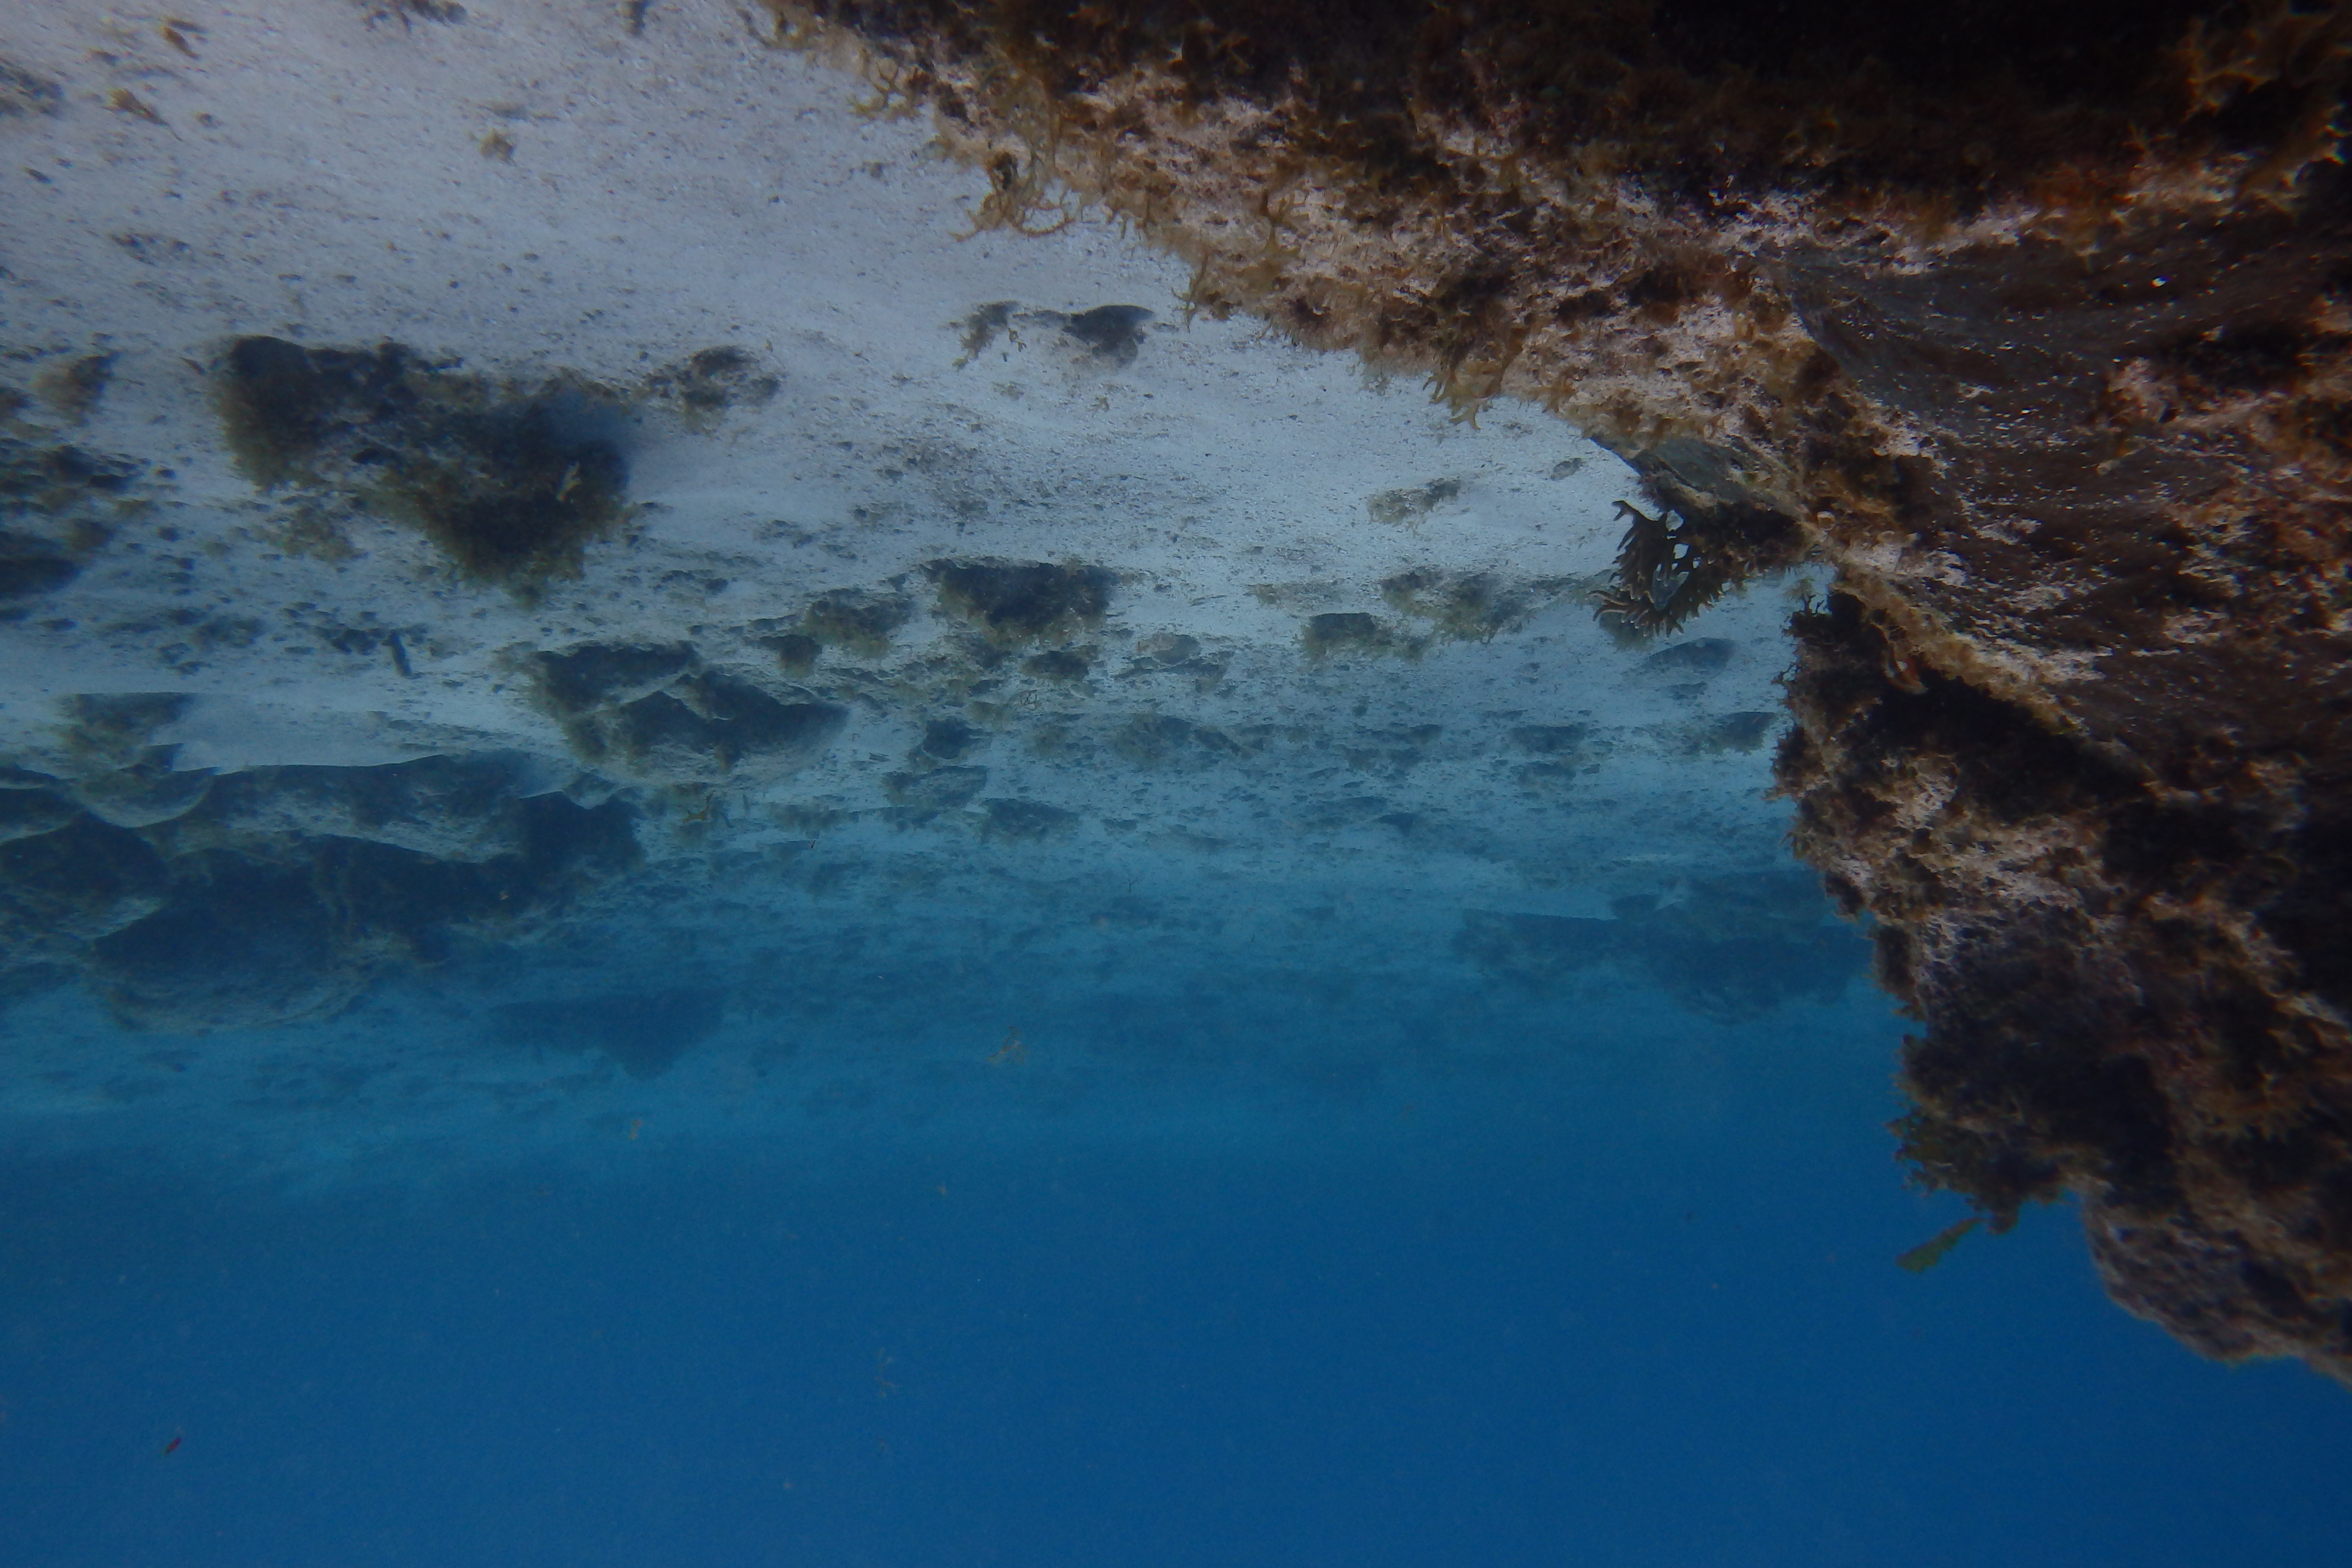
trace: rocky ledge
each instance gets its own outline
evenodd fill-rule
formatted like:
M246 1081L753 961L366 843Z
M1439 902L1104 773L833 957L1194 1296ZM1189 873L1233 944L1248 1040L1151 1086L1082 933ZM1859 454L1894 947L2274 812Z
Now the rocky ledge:
M1965 1194L1999 1229L2027 1202L2077 1194L2115 1296L2210 1354L2295 1354L2342 1376L2352 1365L2352 948L2347 942L2347 542L2352 253L2339 131L2352 12L2335 5L1877 7L1820 0L1777 7L1601 0L1300 6L1222 0L1180 8L877 0L775 7L775 42L830 53L866 74L877 114L926 106L992 184L982 223L1037 232L1105 210L1192 262L1192 309L1259 315L1302 342L1418 372L1466 420L1496 396L1538 399L1637 464L1656 506L1633 513L1606 612L1632 630L1672 628L1748 572L1811 556L1835 570L1834 591L1795 618L1800 657L1779 777L1798 807L1797 844L1849 908L1875 921L1884 982L1916 1009L1905 1146L1922 1181Z

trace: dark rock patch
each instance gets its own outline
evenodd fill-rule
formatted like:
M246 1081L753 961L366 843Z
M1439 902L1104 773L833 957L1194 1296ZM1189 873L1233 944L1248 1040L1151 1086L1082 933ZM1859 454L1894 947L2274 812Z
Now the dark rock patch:
M141 742L176 700L134 696L80 700L73 756L92 770L75 781L10 771L0 792L0 817L15 833L0 835L0 972L30 966L84 977L128 1027L187 1032L266 1026L336 1013L389 966L446 962L462 942L530 940L585 890L628 871L638 860L631 810L614 802L590 808L538 790L541 772L509 757L436 758L378 768L267 768L220 777L149 773L155 750ZM112 806L135 830L73 808L68 791ZM142 802L137 790L192 789L194 798Z
M1064 640L1102 625L1117 574L1101 566L997 560L933 561L923 568L937 586L940 608L950 616L973 624L992 642L1008 647L1032 642Z
M79 574L80 567L65 551L43 538L0 530L0 602L55 593L71 583Z
M1713 755L1727 752L1752 752L1759 750L1785 715L1774 711L1743 710L1707 719L1682 728L1670 738L1670 750L1682 756Z
M663 645L584 645L562 653L536 653L531 660L539 685L548 702L561 714L577 715L603 706L624 704L661 689L696 663L697 654L691 644Z
M846 723L846 710L831 703L782 700L751 683L710 671L679 679L672 687L591 717L574 733L585 759L644 777L670 783L714 782L743 767L765 774L784 774L811 761Z
M797 633L773 635L757 640L775 655L779 670L783 675L796 679L808 675L814 669L825 646L814 637Z
M79 424L96 409L110 382L117 355L110 352L81 356L43 372L33 383L34 391L54 412Z
M1150 310L1131 305L1111 304L1065 316L1039 311L1041 317L1054 321L1065 337L1083 350L1089 360L1108 368L1124 368L1133 363L1144 343L1146 330L1155 315Z
M1445 638L1483 643L1522 627L1538 612L1576 585L1568 577L1510 581L1490 572L1456 573L1423 568L1389 577L1381 584L1384 600L1398 612L1429 622L1433 632Z
M963 721L950 718L926 721L922 738L910 753L909 762L918 766L930 766L961 761L986 745L987 738L982 731Z
M1508 738L1517 748L1529 754L1547 758L1574 755L1583 751L1591 736L1591 726L1580 723L1568 724L1516 726L1508 731Z
M706 429L714 426L720 416L737 406L756 406L772 401L782 388L780 376L761 371L757 356L742 348L724 344L698 351L686 360L648 378L649 392L674 396L691 427Z
M1643 676L1685 679L1710 677L1726 669L1738 650L1738 644L1725 638L1696 638L1666 647L1646 656L1637 668Z
M1300 645L1309 658L1318 660L1343 655L1418 655L1419 644L1374 615L1361 612L1331 612L1310 616L1301 627Z
M21 118L37 114L53 116L62 111L65 95L58 84L12 62L0 59L0 118Z
M71 801L43 788L0 787L0 843L46 834L63 826L79 814L79 808Z
M149 827L178 819L205 802L213 784L213 776L205 771L174 771L159 762L143 761L131 766L83 778L74 785L74 797L97 819L124 828Z
M800 617L800 632L823 647L836 647L862 658L878 658L889 652L892 636L912 617L914 603L904 595L844 590L820 595Z
M283 869L219 857L190 868L162 910L91 944L90 973L113 1011L129 1026L193 1033L279 1024L335 1013L357 995L368 978L365 962L338 947L334 912L319 896L307 868Z

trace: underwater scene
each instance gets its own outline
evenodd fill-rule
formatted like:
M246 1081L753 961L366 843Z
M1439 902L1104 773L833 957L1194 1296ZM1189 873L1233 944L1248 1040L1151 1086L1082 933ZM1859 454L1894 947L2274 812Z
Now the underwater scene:
M2352 6L1987 5L1934 19L1814 0L1772 10L1698 3L1036 5L1027 0L190 0L174 7L0 0L0 1564L1616 1567L2305 1563L2352 1550L2352 191L2340 153Z

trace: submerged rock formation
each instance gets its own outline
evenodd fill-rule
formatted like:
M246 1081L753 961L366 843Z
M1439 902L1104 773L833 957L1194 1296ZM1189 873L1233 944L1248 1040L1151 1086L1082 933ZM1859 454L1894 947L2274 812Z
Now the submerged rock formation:
M2352 233L2337 117L2352 53L2352 9L2335 5L1871 7L1826 0L1768 9L1681 0L1297 6L1224 0L1187 6L850 0L776 6L776 42L835 53L866 74L876 114L932 107L950 148L989 172L978 224L1039 233L1102 209L1192 261L1192 309L1256 313L1301 342L1417 373L1466 420L1501 395L1538 399L1635 462L1662 512L1635 516L1605 610L1634 631L1675 625L1748 571L1810 556L1836 571L1828 603L1802 613L1781 784L1798 805L1798 847L1878 930L1883 976L1927 1026L1907 1053L1906 1148L1923 1180L1966 1194L2000 1229L2029 1201L2076 1192L2116 1297L2214 1355L2292 1354L2352 1374L2352 914L2347 490L2352 484Z
M0 1002L74 973L85 977L125 1026L190 1034L282 1024L339 1013L385 969L446 960L454 950L512 944L559 925L581 900L634 868L639 858L630 808L613 800L584 807L555 791L529 758L514 755L435 756L383 767L265 767L225 775L171 770L171 746L153 744L153 732L187 706L175 693L75 698L58 745L0 774Z

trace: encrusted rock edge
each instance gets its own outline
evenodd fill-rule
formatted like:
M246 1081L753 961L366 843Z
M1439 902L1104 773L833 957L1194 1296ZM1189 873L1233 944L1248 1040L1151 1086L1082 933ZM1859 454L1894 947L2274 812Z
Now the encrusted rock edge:
M1828 603L1800 615L1781 787L1797 804L1796 847L1877 931L1882 978L1926 1026L1906 1049L1905 1150L1923 1180L1963 1193L2000 1229L2029 1202L2075 1193L2116 1299L2214 1356L2298 1355L2341 1377L2352 1367L2352 815L2338 805L2352 772L2352 559L2343 522L2352 468L2352 218L2336 118L2352 67L2352 8L2269 4L1895 14L1826 5L1775 8L1769 30L1703 5L1372 5L1339 11L1218 0L1184 9L928 0L770 0L772 43L825 53L866 75L875 114L934 110L944 145L990 174L974 225L1044 233L1092 208L1192 262L1190 310L1256 314L1300 342L1418 374L1464 419L1502 395L1538 401L1631 458L1674 520L1733 519L1764 547L1734 569L1809 554L1836 574Z
M1795 845L1848 910L1874 916L1878 979L1927 1026L1904 1047L1903 1151L1923 1183L1964 1194L2001 1230L2031 1202L2078 1194L2101 1272L2116 1300L2207 1353L2226 1359L2292 1354L2352 1382L2352 1050L2336 987L2342 937L2309 923L2341 900L2344 821L2309 814L2279 816L2262 802L2163 801L2139 774L2074 739L2053 734L2021 710L1927 668L1891 679L1891 644L1857 599L1834 593L1825 606L1794 618L1798 661L1787 685L1797 721L1776 762L1780 789L1796 802Z

